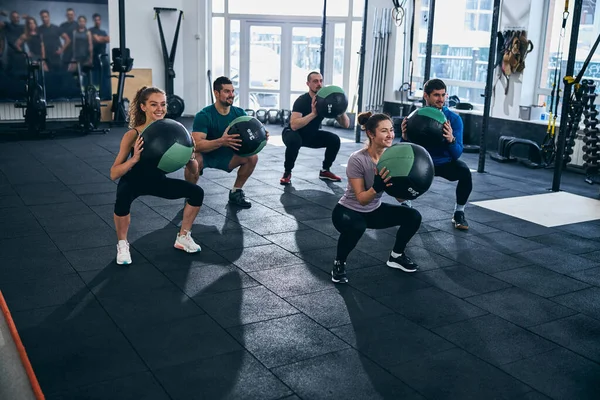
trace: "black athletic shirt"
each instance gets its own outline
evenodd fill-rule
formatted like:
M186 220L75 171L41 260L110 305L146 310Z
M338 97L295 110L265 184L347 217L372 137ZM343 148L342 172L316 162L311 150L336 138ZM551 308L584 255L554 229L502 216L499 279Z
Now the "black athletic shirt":
M303 117L311 113L312 111L312 98L308 92L298 97L293 106L292 112L296 112L301 113ZM317 116L304 127L297 131L301 134L316 134L320 128L322 122L325 117Z

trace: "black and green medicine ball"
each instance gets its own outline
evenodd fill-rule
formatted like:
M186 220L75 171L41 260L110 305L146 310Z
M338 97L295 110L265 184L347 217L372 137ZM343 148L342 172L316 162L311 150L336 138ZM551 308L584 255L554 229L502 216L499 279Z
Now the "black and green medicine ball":
M240 148L235 152L242 157L248 157L259 153L264 148L267 143L266 132L264 125L256 118L248 116L241 116L232 121L229 125L228 134L239 134L242 141Z
M420 108L414 111L407 117L406 134L408 141L428 148L439 147L443 145L445 141L443 134L443 126L446 121L446 118L442 111L437 108L428 106Z
M318 115L325 118L335 118L347 111L348 103L348 99L343 89L337 86L332 85L321 88L316 94L317 98L316 105Z
M420 146L413 143L403 142L392 146L383 153L377 165L378 172L384 167L389 171L391 186L386 187L385 192L391 196L406 200L410 200L415 199L425 193L430 187L433 181L434 175L434 165L431 157L427 150Z
M141 134L144 141L143 148L140 159L145 167L157 168L161 171L167 173L174 172L184 167L190 159L193 152L193 141L191 136L187 129L180 123L171 119L161 119L153 122L145 128Z

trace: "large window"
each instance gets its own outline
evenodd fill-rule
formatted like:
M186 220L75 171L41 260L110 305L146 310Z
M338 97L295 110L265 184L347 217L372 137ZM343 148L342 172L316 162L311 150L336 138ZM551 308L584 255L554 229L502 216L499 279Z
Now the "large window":
M319 71L322 57L321 48L323 0L306 0L302 2L275 0L211 0L212 9L210 50L213 78L222 75L229 76L233 81L237 95L234 104L246 108L256 109L291 108L295 99L307 90L306 77L310 71ZM349 98L355 96L356 86L364 0L327 0L327 15L324 83L344 87Z
M437 0L436 4L430 74L430 78L437 78L442 79L446 82L448 96L457 95L462 102L468 102L473 104L477 107L482 107L484 99L482 95L485 88L491 29L492 0L468 0L461 2L454 0ZM429 1L423 1L417 14L421 17L416 22L418 28L415 32L413 45L416 50L417 61L415 65L412 90L418 93L424 82L426 46L429 20ZM448 23L448 21L464 21L464 26Z
M537 92L539 104L546 104L549 112L552 101L551 92L555 81L562 86L561 82L566 70L573 19L573 2L570 2L570 6L566 29L561 33L564 8L564 0L549 0L548 23L545 39L543 62L545 68L541 69L539 85ZM600 7L595 0L583 0L582 14L579 23L579 28L574 75L578 74L591 49L594 42L600 33L600 27L597 22L594 26L594 21L599 21L600 15ZM600 54L596 52L585 72L584 78L596 80L600 80ZM559 51L559 42L563 33L562 42L562 51Z

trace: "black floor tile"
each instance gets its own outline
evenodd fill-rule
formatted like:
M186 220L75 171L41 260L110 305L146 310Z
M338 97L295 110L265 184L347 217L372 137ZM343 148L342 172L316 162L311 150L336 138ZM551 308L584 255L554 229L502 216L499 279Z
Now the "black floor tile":
M312 203L311 204L296 206L287 206L280 208L274 209L283 214L289 215L294 218L298 221L302 222L311 220L324 219L331 219L332 212L331 209Z
M79 400L83 399L90 400L101 400L110 398L112 400L131 400L135 399L154 400L169 400L169 397L150 372L141 372L122 377L117 379L106 381L66 391L57 392L50 394L46 393L45 399L50 400Z
M494 221L499 221L511 218L505 214L501 213L481 207L477 206L468 206L465 210L465 215L469 221L475 221L481 223L486 223ZM485 194L489 195L490 191Z
M521 252L538 249L546 247L542 244L507 232L500 231L492 233L470 237L468 239L477 243L493 249L504 254L510 255Z
M89 213L91 214L84 214L65 216L61 215L45 218L40 218L39 222L44 229L50 234L51 233L80 232L81 235L85 235L87 233L81 233L83 231L87 232L99 229L114 229L114 224L109 225L97 215Z
M452 223L451 224L451 219L449 220L432 221L428 223L431 227L453 234L463 237L468 238L481 235L499 232L499 230L488 225L474 221L469 221L467 215L466 217L469 224L469 229L466 231L456 229Z
M165 287L170 287L174 289L174 285L165 275L152 265L147 263L136 263L135 265L127 266L113 264L101 270L87 271L79 273L89 289L98 297L106 297L119 296L158 289Z
M346 348L349 346L330 332L302 314L297 314L227 329L233 336L264 365L270 369L275 367L289 364Z
M183 364L201 359L241 350L243 348L224 330L219 326L207 315L199 315L188 318L171 321L167 323L153 326L151 330L144 328L128 332L127 337L141 357L152 370Z
M89 292L81 278L76 273L59 276L49 276L35 280L19 282L12 282L8 284L2 284L1 289L11 312L27 310L43 307L47 307L59 305L71 302L79 302L82 296Z
M537 236L530 239L549 247L554 247L571 254L580 254L590 252L596 250L600 247L600 243L596 241L588 239L572 234L565 232L552 233L552 234Z
M280 297L286 297L300 295L314 292L331 288L334 284L331 282L330 275L325 273L320 269L308 264L297 264L279 268L259 271L249 273L250 276Z
M116 200L116 191L113 193L85 194L79 196L82 202L83 202L88 206L93 206L108 205L113 206Z
M516 268L530 264L529 260L526 260L499 252L491 248L481 245L475 244L470 248L444 253L445 256L457 262L468 266L479 271L489 274L495 273Z
M270 235L266 235L265 238L270 241L291 252L297 253L302 252L329 247L335 247L338 241L322 233L312 229L300 230L302 231L281 233Z
M371 360L387 369L393 366L414 360L418 360L430 355L456 347L443 338L397 314L391 314L375 318L358 320L352 319L350 324L333 328L331 331Z
M293 392L251 355L245 351L239 351L193 362L153 371L156 377L173 400L203 399L210 400L216 399L275 400L289 395Z
M598 268L593 268L575 272L568 274L572 277L580 281L582 281L595 286L600 287L600 267L596 267ZM598 261L600 262L600 258Z
M228 264L222 264L220 265L206 265L190 268L169 270L165 272L166 276L191 298L195 297L229 291L239 290L245 288L259 286L259 283L235 266Z
M421 234L416 234L411 240L408 245L407 254L411 247L416 246L428 249L440 255L445 255L451 252L455 252L479 246L476 243L456 235L447 232L439 231L430 232Z
M61 216L65 217L75 215L92 214L93 212L91 208L81 201L74 201L65 203L46 205L37 205L29 207L32 213L38 218L51 218Z
M58 345L48 346L28 347L28 355L37 378L43 391L49 393L67 390L80 386L87 385L121 377L134 373L146 371L148 369L122 334L118 332L63 342Z
M525 238L549 234L553 233L555 229L546 227L527 221L513 218L509 220L493 221L487 224L499 230L507 232Z
M222 255L227 259L245 272L250 272L282 267L287 267L296 264L303 263L303 260L292 253L274 244L259 246L245 248L239 253L233 254L227 251L223 251Z
M284 193L282 194L278 194L258 196L253 196L252 200L263 205L271 208L294 207L294 206L311 205L312 203L308 200L290 193Z
M200 306L222 326L226 328L285 316L298 313L296 309L286 302L262 286L258 286L241 290L232 291L210 295L202 296L194 299Z
M0 208L17 207L23 206L24 204L20 197L19 196L15 194L10 194L12 195L0 195Z
M413 291L408 293L400 293L395 295L383 297L379 299L380 302L403 315L410 320L418 324L427 328L432 328L437 327L487 314L486 311L438 289L430 287Z
M87 183L79 184L73 184L68 186L70 190L77 195L95 194L106 193L112 193L113 195L116 193L117 185L113 182L107 179L106 182Z
M0 282L7 282L19 281L21 282L31 280L42 279L49 277L72 274L74 270L70 263L64 255L58 251L36 254L18 259L13 259L1 260L2 267L0 269Z
M114 228L104 225L83 232L48 232L49 235L61 251L65 252L73 250L78 250L106 246L112 244L116 245L117 240Z
M542 393L554 399L576 399L581 400L598 398L598 383L600 379L600 366L595 363L573 353L566 349L561 348L503 366L503 369L518 379Z
M391 372L427 398L432 399L505 399L512 399L530 392L532 389L506 373L492 366L460 349L450 349L450 350L409 362L392 368Z
M34 248L37 255L54 254L59 251L55 244L46 233L42 233L32 236L0 239L0 256L4 263L9 260L17 262L16 261L28 260L31 255L30 249Z
M582 257L589 259L598 263L599 265L600 263L600 251L592 251L594 252L584 253L586 254L581 254Z
M471 303L494 314L523 327L529 327L562 318L576 313L576 311L561 305L555 302L525 291L519 288L510 288L471 297L466 300Z
M600 226L597 221L592 221L579 223L557 227L559 230L568 232L572 234L583 238L592 239L596 239L600 238Z
M528 266L494 274L495 277L510 283L525 290L543 297L551 297L583 289L589 286L579 280L573 279L566 276L549 270L539 266Z
M375 318L379 316L393 313L393 311L367 296L348 286L341 286L331 289L298 296L288 297L287 301L299 310L321 325L327 328L331 328L351 323L355 324L367 319Z
M545 339L494 315L490 314L432 329L434 332L472 354L493 365L502 365L554 349L556 345Z
M275 216L270 216L262 218L244 220L240 222L241 225L250 230L260 235L267 235L286 232L294 232L298 230L308 229L308 226L289 216L283 215L279 215Z
M545 248L541 249L529 251L521 253L518 256L530 263L536 264L559 273L568 274L578 271L599 266L597 262L572 254L568 253L556 248Z
M394 233L393 235L388 233L383 230L367 230L363 236L362 236L355 248L366 253L381 251L391 251L393 248L396 240L396 236ZM339 239L339 235L335 237L336 241Z
M424 281L429 284L454 295L462 298L506 288L512 286L491 276L462 265L456 266L451 266L446 268L423 272L415 275L419 279Z
M273 372L301 398L306 399L388 399L420 400L425 399L408 386L375 364L352 349L331 353L274 369ZM336 386L331 386L334 381Z
M374 298L397 295L424 288L431 286L430 285L416 278L414 273L407 273L400 270L387 267L384 263L378 266L365 268L351 271L347 271L349 281L349 285Z
M600 288L593 287L551 298L554 301L565 306L594 318L600 319Z
M600 344L598 340L600 336L600 321L586 316L582 314L578 314L569 317L533 327L529 329L541 336L561 345L584 357L600 363Z
M203 234L197 236L198 240L207 247L217 252L221 251L241 249L247 247L271 244L271 241L266 239L263 237L247 229L240 229L236 230L228 230L223 232L219 235L209 235Z
M141 292L123 294L118 296L104 297L98 299L106 311L115 322L125 333L144 328L149 329L157 325L202 314L205 312L200 308L187 296L178 289L168 286L162 288Z
M64 184L52 182L53 183L40 183L28 185L20 185L14 186L14 188L22 200L25 205L44 205L77 201L78 200L77 196L68 189Z
M26 348L33 346L52 346L56 343L68 342L102 334L109 334L117 331L117 327L92 294L88 292L80 295L71 302L56 306L45 307L22 311L14 311L11 307L11 313L20 336Z
M333 225L331 217L327 218L304 221L301 223L312 228L318 231L334 238L334 239L338 239L339 235L340 235L336 228Z

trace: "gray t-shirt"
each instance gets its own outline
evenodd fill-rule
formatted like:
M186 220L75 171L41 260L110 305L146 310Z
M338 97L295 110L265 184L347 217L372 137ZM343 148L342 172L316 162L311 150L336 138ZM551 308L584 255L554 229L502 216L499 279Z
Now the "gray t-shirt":
M348 179L363 178L364 182L365 190L369 189L373 186L375 174L376 165L368 153L367 149L361 149L351 154L348 161L346 172ZM339 203L344 206L355 211L368 213L376 209L381 205L381 200L383 192L378 193L372 201L366 205L361 205L357 199L354 191L349 181L347 188Z

